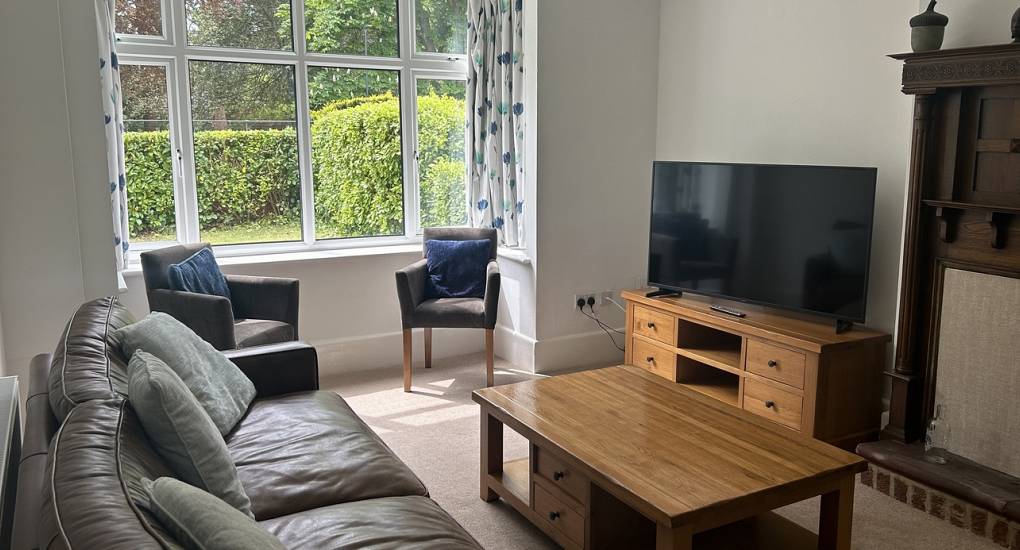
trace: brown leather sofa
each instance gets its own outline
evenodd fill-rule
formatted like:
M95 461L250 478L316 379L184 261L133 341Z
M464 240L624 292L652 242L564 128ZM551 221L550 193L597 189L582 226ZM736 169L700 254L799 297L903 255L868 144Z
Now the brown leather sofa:
M428 496L427 489L335 392L319 391L316 353L310 345L294 342L226 353L255 384L258 394L247 414L225 439L258 521L289 548L328 549L357 548L481 548L474 539ZM139 549L180 548L170 535L140 503L143 496L141 479L174 475L150 445L126 395L126 360L109 341L109 334L131 317L113 297L85 303L72 317L53 355L39 355L32 361L12 548L17 549Z

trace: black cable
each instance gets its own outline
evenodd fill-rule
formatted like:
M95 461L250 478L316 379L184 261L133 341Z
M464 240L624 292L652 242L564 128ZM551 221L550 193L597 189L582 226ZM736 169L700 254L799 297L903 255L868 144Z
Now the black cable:
M620 346L616 341L611 332L609 332L601 321L584 311L583 306L580 310L584 315L595 322L599 328L603 330L611 340L614 346L620 351L625 351L625 348Z
M599 324L620 335L626 336L625 332L623 332L603 322L598 318L597 313L591 305L589 307L595 319Z

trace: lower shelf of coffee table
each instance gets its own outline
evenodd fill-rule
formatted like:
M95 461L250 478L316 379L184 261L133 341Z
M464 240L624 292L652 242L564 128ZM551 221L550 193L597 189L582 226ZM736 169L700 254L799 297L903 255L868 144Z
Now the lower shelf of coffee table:
M500 484L496 489L504 501L549 535L557 544L570 549L588 548L603 549L625 547L638 549L655 547L656 526L652 521L645 518L595 485L591 489L590 516L581 518L588 526L587 546L577 543L564 535L563 531L550 525L543 515L536 512L536 505L533 501L531 461L528 457L503 462L503 471L492 475L493 480ZM767 513L756 517L737 522L695 535L694 550L715 550L721 548L742 548L766 550L804 550L817 548L817 536L810 531L774 513ZM539 490L548 490L548 484L544 479Z

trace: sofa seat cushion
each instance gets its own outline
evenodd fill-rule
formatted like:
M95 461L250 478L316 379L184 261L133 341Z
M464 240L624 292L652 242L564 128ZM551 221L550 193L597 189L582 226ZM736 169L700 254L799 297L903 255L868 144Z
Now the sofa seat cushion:
M416 307L412 315L412 325L416 327L449 328L485 328L485 310L483 298L441 298L426 300Z
M110 338L115 331L134 322L133 316L115 297L111 296L90 301L80 306L71 316L53 354L49 377L49 398L52 410L59 421L63 420L75 405L90 400L102 400L116 398L127 394L127 360Z
M331 392L320 391L297 393L269 399L256 399L247 414L227 438L227 445L256 518L262 520L340 503L387 496L428 495L425 487L410 469L402 463L375 433L357 416L340 396Z
M370 548L374 550L431 549L478 549L482 548L451 516L430 499L422 496L406 496L372 499L335 505L263 521L261 525L283 542L288 549L329 550Z
M278 321L255 319L240 319L235 322L234 327L236 348L243 348L287 342L295 340L294 327L290 324Z

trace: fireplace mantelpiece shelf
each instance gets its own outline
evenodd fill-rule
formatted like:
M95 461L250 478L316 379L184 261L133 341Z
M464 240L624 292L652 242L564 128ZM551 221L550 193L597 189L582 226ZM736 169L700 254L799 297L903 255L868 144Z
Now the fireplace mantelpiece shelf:
M957 225L963 212L978 212L984 216L984 222L988 224L990 232L989 244L992 248L999 249L1004 248L1010 222L1015 216L1020 215L1020 207L1000 206L953 201L931 200L922 200L924 205L935 209L935 215L939 224L939 238L944 242L954 242L957 232Z

